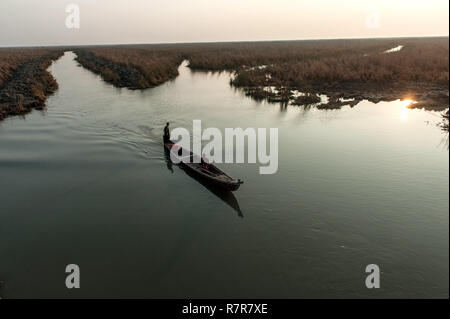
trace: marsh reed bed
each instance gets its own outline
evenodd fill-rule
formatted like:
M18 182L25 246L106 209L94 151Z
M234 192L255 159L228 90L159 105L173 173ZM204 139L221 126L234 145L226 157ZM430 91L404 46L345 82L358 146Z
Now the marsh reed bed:
M307 105L317 101L317 94L325 94L330 97L329 108L335 108L350 104L354 105L364 99L374 102L385 100L410 99L419 102L410 106L438 110L448 109L449 51L448 37L440 38L401 38L379 39L327 40L219 43L143 45L80 48L76 50L79 62L87 68L102 75L105 80L117 86L138 89L146 88L158 85L177 76L178 65L184 60L189 60L189 68L199 71L229 71L233 73L231 84L244 90L246 94L256 99L301 105L303 100ZM299 98L295 91L303 92L306 98ZM398 47L402 49L388 51Z
M9 48L7 49L0 49L0 120L12 115L22 115L27 113L34 109L40 109L44 107L47 96L57 89L57 83L51 74L46 71L52 62L57 59L64 53L59 49L24 48Z
M168 50L163 47L159 47L155 49L151 49L139 46L118 46L116 47L95 47L87 49L76 49L77 61L84 67L102 76L104 80L118 87L126 87L132 89L143 89L156 86L174 78L178 75L178 66L184 59L180 52L173 50Z
M178 74L178 67L183 60L188 60L190 69L197 71L228 71L232 73L230 84L242 89L246 95L258 100L296 105L313 105L319 108L339 108L345 105L352 106L365 99L374 102L407 99L416 101L411 107L442 111L449 107L449 44L448 37L433 38L403 38L283 41L138 45L88 46L69 48L42 48L0 49L0 119L10 115L27 113L34 108L40 108L44 105L46 96L56 89L57 83L45 69L66 50L73 50L77 55L78 62L84 67L100 75L106 81L117 87L126 87L132 89L144 89L153 87L175 78ZM323 103L319 97L322 93L328 96L328 103Z

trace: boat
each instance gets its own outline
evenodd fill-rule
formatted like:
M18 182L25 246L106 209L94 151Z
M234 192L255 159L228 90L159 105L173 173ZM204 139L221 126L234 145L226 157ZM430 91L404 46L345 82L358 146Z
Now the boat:
M205 158L197 155L190 151L185 150L183 151L182 147L170 140L164 143L164 146L167 151L180 160L180 165L192 173L213 185L229 191L235 191L239 189L240 185L244 183L242 180L232 178L216 166L211 163ZM188 154L189 159L181 157L182 153ZM198 159L195 162L194 159Z
M223 201L225 203L234 210L235 210L240 218L244 218L244 215L240 207L239 203L237 199L233 193L225 189L216 186L210 183L206 180L191 172L192 171L181 166L180 165L180 169L193 179L202 185L213 194ZM165 158L167 165L168 170L174 173L173 168L173 164L170 157L170 152L164 147Z

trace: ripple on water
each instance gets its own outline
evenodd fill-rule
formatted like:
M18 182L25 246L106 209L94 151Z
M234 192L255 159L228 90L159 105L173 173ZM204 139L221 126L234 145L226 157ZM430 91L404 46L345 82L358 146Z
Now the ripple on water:
M432 125L434 116L419 110L406 110L400 101L375 104L363 101L353 108L331 111L290 107L255 102L229 87L229 74L193 73L183 65L175 80L153 89L142 91L116 89L85 69L76 66L69 52L50 68L59 83L58 92L49 98L46 112L33 112L23 119L12 118L0 123L0 238L1 281L14 283L11 290L3 291L5 297L42 296L61 297L61 280L52 270L61 268L61 260L74 260L96 272L96 291L82 290L80 296L145 297L228 297L325 297L370 297L374 293L361 288L361 276L367 263L382 262L390 277L380 296L409 297L448 297L448 153L437 146L441 140L441 129ZM279 171L273 175L260 176L256 165L219 165L233 176L244 179L246 183L231 197L205 186L165 160L161 136L165 122L190 129L194 119L201 119L203 127L279 128ZM118 281L122 289L114 289Z

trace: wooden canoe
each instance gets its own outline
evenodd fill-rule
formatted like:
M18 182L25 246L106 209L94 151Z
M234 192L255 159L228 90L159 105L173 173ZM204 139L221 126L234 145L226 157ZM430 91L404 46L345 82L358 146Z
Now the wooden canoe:
M185 160L181 156L182 152L182 148L176 144L171 141L167 141L163 146L174 156L180 160L180 165L189 170L190 172L216 186L230 191L236 191L240 186L244 182L239 179L235 179L229 176L224 172L214 165L210 163L204 158L200 158L200 163L194 163L194 158L199 159L199 156L189 151L185 150L185 154L190 154Z

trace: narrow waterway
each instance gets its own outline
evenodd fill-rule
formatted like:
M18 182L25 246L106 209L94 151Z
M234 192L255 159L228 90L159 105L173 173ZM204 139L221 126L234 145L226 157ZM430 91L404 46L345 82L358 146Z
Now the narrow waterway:
M229 74L191 72L183 63L177 79L155 88L142 91L115 88L75 63L73 53L68 52L49 68L59 83L59 89L48 101L46 111L35 111L23 118L10 118L0 124L0 281L4 282L0 295L5 298L28 297L145 297L208 298L399 297L448 297L449 265L449 157L444 134L436 125L440 120L436 113L407 109L403 101L373 103L363 101L353 108L324 111L256 102L229 86ZM168 161L164 154L161 135L165 122L170 121L172 127L191 128L193 119L201 119L203 127L279 128L279 169L275 175L260 175L255 164L224 164L218 165L233 176L246 182L234 195L208 188ZM65 287L65 266L76 263L81 269L81 289L69 290ZM381 289L365 288L365 266L376 263L381 269Z

